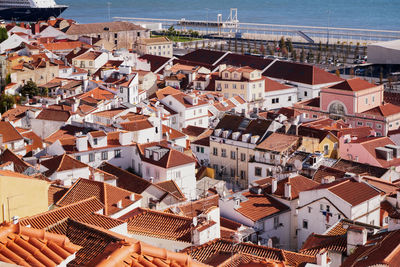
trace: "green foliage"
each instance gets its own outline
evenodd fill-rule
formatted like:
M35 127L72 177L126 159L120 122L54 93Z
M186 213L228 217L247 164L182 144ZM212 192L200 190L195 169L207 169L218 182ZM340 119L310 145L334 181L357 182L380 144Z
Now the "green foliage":
M300 54L300 62L304 62L305 60L305 54L304 47L303 47Z
M287 38L286 41L286 46L289 53L290 51L290 54L293 50L293 46L292 42L290 38Z
M34 96L39 96L37 95L43 96L47 95L47 90L41 89L32 81L28 81L21 89L21 94L24 96L28 95L30 99L31 98Z
M281 50L286 46L284 37L282 36L279 43L279 47Z
M0 28L0 42L2 42L8 38L8 36L6 28Z
M292 52L291 57L292 55L293 61L297 61L297 50L294 49Z
M11 95L6 94L2 93L4 94L0 95L0 112L1 114L8 110L12 108L12 107L16 102L15 97Z
M9 72L6 76L5 80L5 84L7 85L11 83L11 75Z

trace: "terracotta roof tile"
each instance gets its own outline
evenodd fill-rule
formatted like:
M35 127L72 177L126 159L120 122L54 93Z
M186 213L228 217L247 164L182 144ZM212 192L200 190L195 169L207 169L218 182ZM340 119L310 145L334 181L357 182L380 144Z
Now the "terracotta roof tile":
M283 212L289 211L290 209L289 207L269 196L261 195L254 194L246 191L243 195L248 199L240 203L240 207L236 209L236 211L251 220L255 222L259 220L270 216L276 214Z
M141 120L137 120L126 122L124 122L120 123L120 124L122 128L123 129L127 131L138 131L146 129L147 129L155 127L147 120L149 119L142 119Z
M48 205L50 206L54 204L59 201L62 197L68 190L68 188L54 185L50 185L49 189L48 190Z
M22 218L20 221L21 224L25 226L29 225L34 228L42 229L50 226L66 218L76 218L92 212L97 212L104 209L104 205L98 200L94 197L92 197L82 201L74 203L70 205L58 208L48 211L29 217Z
M78 251L81 247L74 244L65 236L51 233L47 233L43 230L35 229L17 224L2 224L0 227L0 261L19 266L55 266L65 261L68 261L68 258Z
M285 185L286 183L290 183L291 187L291 199L295 199L299 197L299 193L303 191L305 191L315 187L319 185L319 183L301 175L300 175L295 176L290 178L286 178L278 181L276 190L273 194L273 195L278 196L282 198L285 198ZM265 190L266 193L270 194L271 192L271 186L268 186Z
M347 266L362 267L382 265L391 266L398 266L400 262L399 239L400 241L400 230L395 230L397 231L386 232L379 234L377 234L369 238L367 242L364 246L358 246L354 252L343 262L343 266Z
M55 205L64 206L68 205L84 200L93 196L95 196L100 202L104 204L104 215L111 215L133 204L141 198L141 196L134 193L121 188L116 187L104 182L94 181L82 178L78 179L64 195ZM117 208L117 202L121 201L122 208Z
M134 174L122 169L110 164L106 162L103 162L98 168L101 170L116 176L118 178L117 182L117 186L129 191L139 194L143 193L151 184L150 182Z
M345 80L335 85L329 87L329 88L343 90L348 91L352 91L354 92L372 88L378 86L373 84L372 84L365 80L358 78L355 78L351 79Z
M66 32L67 35L85 35L96 34L106 32L117 32L124 31L122 32L130 31L145 30L141 26L134 24L130 22L116 21L111 22L92 23L84 24L72 24L68 29Z
M292 149L297 149L300 139L300 138L301 137L284 134L278 133L272 133L272 134L259 144L258 144L256 148L258 149L274 151L279 152L283 152Z
M283 90L289 89L294 87L288 86L286 85L273 80L266 77L263 77L263 78L265 81L265 92L269 92Z
M328 190L353 206L355 206L380 195L380 192L367 184L363 182L358 182L353 179L343 179L327 184L322 184L310 190L326 189Z
M15 141L23 139L23 138L19 132L18 132L10 122L6 121L0 121L0 133L2 137L2 143L6 143Z
M23 160L10 150L6 148L0 156L0 164L1 164L12 161L14 165L14 170L17 172L22 173L27 169L31 167L33 168L33 166Z
M315 257L299 253L292 252L269 247L251 244L252 243L237 243L236 241L219 238L221 239L216 239L205 244L198 246L188 247L182 251L185 252L191 256L196 260L203 263L210 263L216 256L220 256L224 254L237 254L242 253L262 258L265 260L283 262L290 266L299 266L303 263L315 263Z
M364 114L368 114L382 116L386 117L389 116L393 115L398 114L400 113L400 106L389 103L384 103L384 104L366 111L362 112Z
M43 109L36 118L37 119L45 120L58 121L66 122L71 116L71 112L67 111L58 110L48 109Z
M88 168L89 166L74 158L66 154L62 154L64 155L55 156L52 158L42 161L40 164L44 166L48 169L44 174L48 177L49 177L56 172L59 172L69 170L84 168Z
M167 180L167 181L156 183L156 185L160 187L166 191L170 192L171 194L176 196L176 198L181 199L185 199L185 197L181 190L180 189L177 185L173 180Z
M366 175L377 177L379 178L383 176L388 170L389 169L384 168L361 163L348 160L340 159L335 163L332 167L339 170L351 173Z
M189 243L191 242L191 229L192 219L188 217L153 210L140 208L138 208L119 218L119 219L128 221L128 232L131 234L137 234L178 241ZM162 227L160 227L160 222L162 222Z
M323 178L330 176L332 176L336 179L334 180L340 179L345 177L346 171L339 170L334 168L321 165L314 174L313 176L313 180L319 183L321 183Z
M192 218L201 214L207 210L213 207L219 207L219 197L217 194L208 197L199 199L195 201L191 201L190 203L183 204L178 206L179 215L180 214Z

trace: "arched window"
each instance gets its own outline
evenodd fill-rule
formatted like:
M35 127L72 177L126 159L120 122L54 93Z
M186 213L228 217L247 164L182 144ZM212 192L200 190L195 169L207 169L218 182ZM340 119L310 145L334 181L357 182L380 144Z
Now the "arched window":
M346 116L346 111L344 105L341 103L338 102L331 104L329 108L329 113L331 118L334 119L341 119L345 114Z

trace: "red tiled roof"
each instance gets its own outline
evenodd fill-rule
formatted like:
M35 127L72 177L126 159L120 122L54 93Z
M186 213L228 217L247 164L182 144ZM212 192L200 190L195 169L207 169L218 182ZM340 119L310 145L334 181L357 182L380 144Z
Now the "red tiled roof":
M100 130L98 131L94 131L89 133L92 137L96 138L97 137L106 137L107 135L104 131Z
M351 79L345 80L335 85L329 87L329 88L355 92L360 91L367 89L368 89L378 86L373 84L372 84L365 80L358 78L355 78Z
M240 203L240 207L235 210L244 216L255 222L259 220L272 215L290 210L290 208L280 202L269 196L253 194L249 192L242 193L248 199Z
M2 137L2 142L5 143L6 143L23 139L23 138L21 135L14 127L10 122L6 121L0 121L0 133Z
M363 182L358 182L353 179L345 179L326 184L322 184L310 190L326 189L328 190L353 206L358 205L362 203L380 195L380 192Z
M288 183L291 185L291 199L295 199L299 197L299 193L303 191L305 191L315 187L315 186L319 185L319 183L301 175L300 175L295 176L290 178L286 178L278 181L276 191L272 194L283 198L285 197L285 184ZM271 186L267 187L265 192L269 194L271 193Z
M153 128L154 126L147 120L149 119L140 119L142 120L137 120L126 122L119 123L124 130L129 131L138 131L146 129Z
M5 224L0 225L0 261L14 265L23 266L58 266L78 251L82 247L72 244L66 236L50 233L48 233L43 230L22 226L19 224Z
M157 70L167 62L171 59L170 58L159 56L146 54L146 55L141 56L140 59L142 59L147 60L150 64L152 73L153 72L155 72Z
M194 158L174 149L166 147L166 146L161 143L157 142L153 142L151 143L141 144L137 144L137 147L140 153L141 157L142 160L158 166L164 168L170 168L184 165L186 164L195 163L196 161ZM154 160L153 157L147 158L145 155L145 149L153 146L157 146L161 148L168 149L168 152L158 160Z
M129 191L139 194L143 193L151 184L150 182L134 174L122 169L110 164L106 162L103 162L98 168L101 170L116 176L118 178L117 182L117 186Z
M95 196L100 202L104 204L104 215L111 215L133 204L141 198L141 196L134 193L121 188L116 187L104 182L88 180L88 179L81 178L76 181L64 195L55 205L64 206L72 204L76 202L84 200L93 196ZM121 201L122 208L117 208L117 202ZM133 200L130 199L133 194Z
M400 260L400 248L399 244L400 236L400 230L395 230L397 231L386 232L375 235L369 238L366 244L362 246L358 246L352 254L343 262L343 266L347 266L362 267L383 265L386 266L399 266Z
M95 197L91 197L82 201L74 203L73 204L58 208L48 211L29 217L22 218L20 221L21 224L25 226L29 225L34 228L42 229L50 226L55 224L60 221L66 218L78 218L81 216L94 212L98 212L104 209L104 205Z
M181 214L185 216L193 218L201 214L207 210L213 207L219 207L219 198L218 194L207 197L199 199L195 201L191 201L190 203L183 204L178 206L179 214Z
M176 196L179 199L185 199L185 197L181 190L180 189L177 185L173 180L168 180L166 181L157 183L156 185Z
M333 74L327 72L315 66L311 65L304 64L284 61L277 61L267 69L263 74L263 75L268 77L286 80L300 83L312 85L325 84L333 83L342 81L344 80Z
M70 111L66 111L49 109L43 109L36 118L37 119L45 120L58 121L66 122L71 117L71 113Z
M138 208L119 218L119 219L127 221L128 225L128 229L129 233L150 236L154 237L179 241L189 243L191 242L191 229L192 219L188 217L148 209ZM162 221L162 227L159 226Z
M393 115L398 114L400 113L400 106L389 103L385 103L385 104L379 106L362 112L364 114L368 114L382 116L386 117L389 116Z
M12 161L14 165L14 170L17 172L22 173L31 166L33 169L33 166L23 160L10 150L6 148L0 156L0 164L1 164Z
M258 144L256 148L259 149L274 151L278 152L282 152L297 146L298 143L301 137L284 134L278 133L272 133L272 134L259 144Z
M273 80L266 77L263 77L263 78L265 81L265 92L268 92L282 90L293 88L293 87L285 85Z
M59 50L72 50L78 47L89 47L91 46L87 44L79 41L69 41L71 42L59 41L61 42L47 43L42 43L43 47L48 50L50 51Z
M41 138L32 131L27 131L29 132L23 132L22 135L23 137L31 140L33 142L30 144L25 145L25 148L27 153L33 150L40 149L44 148L43 147L43 143Z
M54 204L59 201L64 194L68 191L68 188L54 185L50 185L50 186L48 190L48 205L50 206Z
M321 165L314 174L313 176L313 180L319 183L321 183L323 178L330 176L332 176L336 179L334 180L340 179L344 177L346 173L346 171L339 170L334 168Z
M163 137L165 139L167 139L167 134L168 136L168 140L173 140L182 138L186 138L186 135L183 133L179 131L165 125L162 125Z
M386 137L381 137L379 138L371 138L361 142L361 144L364 148L370 155L372 157L376 160L381 167L388 168L392 166L396 166L400 165L400 160L399 158L395 158L389 161L386 160L377 155L376 148L379 147L383 147L386 145L395 145L393 141L390 138Z
M301 264L308 263L315 263L315 257L299 253L292 252L269 247L251 244L252 243L237 243L236 241L219 238L199 246L189 247L184 249L183 252L185 252L191 256L196 260L203 263L208 264L216 259L214 258L228 253L229 255L242 253L262 258L265 260L283 262L289 266L302 266Z
M74 158L66 154L64 154L59 156L54 156L53 158L42 161L40 164L44 166L49 169L44 173L47 177L48 177L52 175L53 173L62 171L78 169L83 168L88 168L89 166Z

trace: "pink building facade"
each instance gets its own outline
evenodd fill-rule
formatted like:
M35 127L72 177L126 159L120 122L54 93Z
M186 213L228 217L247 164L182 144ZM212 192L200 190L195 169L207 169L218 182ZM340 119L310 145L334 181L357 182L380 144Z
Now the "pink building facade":
M295 110L303 114L303 119L307 120L330 117L336 119L342 119L352 127L368 126L375 130L378 136L386 136L388 131L400 128L400 107L389 103L383 103L383 94L384 90L383 85L375 85L361 79L355 78L340 83L327 88L322 87L320 97L304 101L294 104Z

